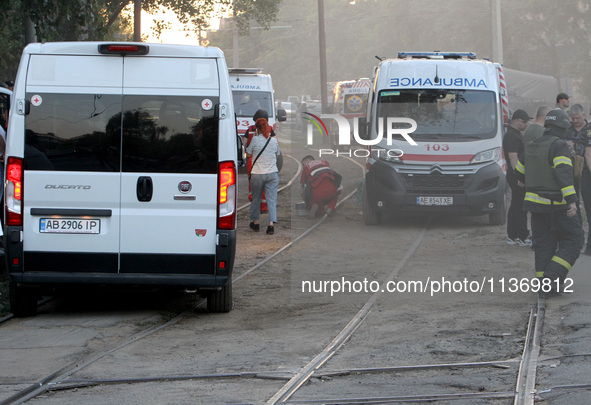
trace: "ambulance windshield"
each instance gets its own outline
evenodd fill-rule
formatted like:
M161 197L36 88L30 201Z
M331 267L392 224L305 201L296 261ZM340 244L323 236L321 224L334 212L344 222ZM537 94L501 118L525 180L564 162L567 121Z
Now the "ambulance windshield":
M252 118L257 110L262 109L266 110L271 119L274 115L274 110L272 102L271 92L253 91L232 90L235 112L238 117L245 117Z
M448 140L485 139L493 138L497 130L497 106L494 92L478 90L436 89L403 89L401 90L383 90L379 93L377 109L377 118L384 120L389 117L398 118L411 118L417 122L417 129L412 135L414 139L425 139L444 138Z

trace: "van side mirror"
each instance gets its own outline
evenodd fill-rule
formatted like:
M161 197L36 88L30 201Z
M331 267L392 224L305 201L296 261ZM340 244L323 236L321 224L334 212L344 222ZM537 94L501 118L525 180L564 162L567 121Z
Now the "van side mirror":
M285 109L279 108L276 112L277 117L277 121L282 122L287 120L287 114Z
M366 117L360 117L358 120L358 132L361 139L365 140L369 140L368 122Z
M241 136L237 135L237 163L238 167L242 167L245 166L245 153L243 145L243 141Z

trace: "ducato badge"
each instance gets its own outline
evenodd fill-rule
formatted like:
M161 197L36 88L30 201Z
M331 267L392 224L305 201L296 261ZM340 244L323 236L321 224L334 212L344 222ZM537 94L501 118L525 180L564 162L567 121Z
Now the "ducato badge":
M192 184L188 181L183 181L179 183L178 188L181 193L186 193L190 192L192 188Z

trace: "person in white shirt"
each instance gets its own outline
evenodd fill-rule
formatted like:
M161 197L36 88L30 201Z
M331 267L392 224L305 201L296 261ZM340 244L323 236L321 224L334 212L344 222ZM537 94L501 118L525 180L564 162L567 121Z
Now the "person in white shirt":
M260 207L263 191L264 190L267 202L269 218L269 223L266 233L270 235L274 234L274 225L277 220L277 207L276 209L279 180L277 162L277 158L280 153L279 146L276 137L270 137L270 128L267 120L263 118L259 118L255 123L256 129L256 133L246 150L248 157L253 157L253 166L249 174L252 194L253 198L250 208L250 227L253 231L258 232L260 228L259 220L260 216Z

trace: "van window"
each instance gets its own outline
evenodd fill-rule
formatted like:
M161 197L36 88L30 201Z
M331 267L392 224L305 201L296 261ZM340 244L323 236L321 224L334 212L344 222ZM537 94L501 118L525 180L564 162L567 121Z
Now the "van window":
M6 94L0 93L0 125L5 132L7 128L7 126L10 106L10 98L8 94Z
M213 107L218 101L218 97L158 96L135 96L79 94L28 94L26 99L31 100L30 113L26 116L25 133L25 169L32 170L128 172L216 173L218 156L218 124Z
M443 89L402 89L400 90L381 90L378 97L376 120L383 117L384 121L387 117L406 118L413 118L417 123L417 129L412 136L416 139L430 139L443 138L447 140L486 139L493 138L497 131L497 105L494 91L486 91ZM404 139L399 135L397 138ZM377 120L374 125L378 124Z
M218 120L214 116L214 106L219 100L213 97L162 96L125 96L123 110L123 172L217 173L218 151ZM202 102L210 104L206 108L202 108Z
M112 121L121 117L121 95L36 93L27 95L27 100L31 100L30 112L25 119L25 169L32 170L84 171L116 172L120 171L120 135L116 131L117 124Z
M232 90L234 107L237 116L252 118L257 110L262 109L266 110L271 119L274 115L274 109L272 103L272 96L270 92L252 91Z

